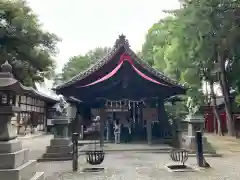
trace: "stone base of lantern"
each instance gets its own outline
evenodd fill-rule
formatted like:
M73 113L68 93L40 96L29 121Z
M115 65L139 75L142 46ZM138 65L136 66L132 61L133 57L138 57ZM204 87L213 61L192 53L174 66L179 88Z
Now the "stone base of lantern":
M21 141L14 139L16 140L4 141L6 142L2 141L0 143L0 180L44 180L44 173L42 172L36 172L36 161L34 160L28 160L28 154L29 150L28 149L24 149L23 150Z
M181 143L182 148L189 150L191 152L196 152L196 141L195 136L186 136L182 137L182 145ZM211 154L216 154L216 151L212 146L207 140L207 138L203 136L202 138L203 148L204 153Z
M72 160L72 143L70 139L68 138L55 138L50 141L50 146L47 146L46 153L37 161L61 161Z
M196 131L204 131L204 116L200 114L201 115L189 115L183 122L188 124L188 133L187 135L182 137L181 147L186 149L192 152L196 152L196 141L195 137ZM202 138L203 148L204 153L211 154L216 154L216 151L207 140L207 136L206 138L203 134Z

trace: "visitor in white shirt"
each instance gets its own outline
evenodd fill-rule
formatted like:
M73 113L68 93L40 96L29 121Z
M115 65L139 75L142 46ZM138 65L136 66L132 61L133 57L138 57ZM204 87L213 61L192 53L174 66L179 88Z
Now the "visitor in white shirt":
M121 123L120 125L119 120L116 120L114 128L115 142L115 144L119 144L120 142L121 127Z

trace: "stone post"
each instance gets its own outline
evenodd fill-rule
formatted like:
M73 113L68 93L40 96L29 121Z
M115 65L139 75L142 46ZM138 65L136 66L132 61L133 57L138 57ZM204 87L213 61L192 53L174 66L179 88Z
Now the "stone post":
M37 180L44 180L44 172L36 172L36 160L28 160L29 149L23 149L22 144L20 140L16 139L17 135L17 130L11 125L11 120L15 113L20 111L20 107L16 107L16 93L21 93L26 91L20 83L13 77L12 73L12 69L11 65L6 62L1 66L2 71L0 74L0 135L0 180L28 180L32 179Z
M193 116L189 116L182 122L188 124L188 132L187 136L183 136L182 141L182 147L194 152L196 151L196 138L195 140L196 131L201 131L203 134L204 128L204 117L200 115L191 115ZM216 152L211 145L207 140L207 139L204 135L202 138L203 147L203 151L206 153L210 153L215 154Z

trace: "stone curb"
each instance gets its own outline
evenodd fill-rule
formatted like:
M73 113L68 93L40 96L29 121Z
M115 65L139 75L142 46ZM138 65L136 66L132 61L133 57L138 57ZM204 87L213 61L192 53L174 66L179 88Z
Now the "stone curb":
M42 134L37 134L29 136L19 136L16 138L22 140L27 139L33 139L43 136L47 135L51 135L53 134L44 133L40 133Z
M122 150L120 149L116 150L118 149L110 150L104 150L104 147L103 150L106 154L111 153L127 152L144 153L152 153L167 154L171 152L171 150L166 149L162 149L161 151L161 149L156 151L155 149L155 151L150 149L128 149L126 150L122 149ZM206 153L205 152L204 157L221 157L224 155L220 154L214 154ZM81 150L79 151L81 155L85 153L90 150ZM196 154L194 153L189 153L189 157L196 157Z
M223 157L223 154L217 154L219 153L214 154L213 152L213 154L209 153L204 153L204 155L203 153L204 157ZM146 151L141 153L157 153L155 154L160 153L158 154L165 153L170 153L170 151L166 152L167 151L163 152L157 151L148 152ZM189 157L196 157L196 154L194 153L189 153Z

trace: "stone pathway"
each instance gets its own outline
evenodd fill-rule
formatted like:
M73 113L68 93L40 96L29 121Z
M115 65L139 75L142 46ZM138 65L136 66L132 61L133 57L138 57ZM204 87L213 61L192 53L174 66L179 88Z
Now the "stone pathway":
M30 149L29 155L29 159L35 160L39 158L44 154L46 150L46 145L47 147L50 143L50 141L53 137L53 135L50 135L47 134L39 136L32 138L18 138L22 141L23 147L23 148L27 148Z
M205 136L206 136L208 140L219 153L229 154L233 154L237 152L240 153L240 139L236 139L235 137L223 136L219 136L214 134L206 133Z
M33 133L34 134L29 133L25 135L18 135L18 139L22 139L20 140L27 139L32 139L42 136L46 135L46 133L41 131L40 131Z
M37 170L45 172L46 180L117 180L160 180L209 180L240 180L240 152L228 154L221 158L206 158L208 163L214 168L206 170L202 170L194 172L169 172L165 169L165 165L171 162L169 154L161 153L139 153L128 151L124 152L107 153L103 163L100 167L104 167L106 171L97 173L82 173L82 169L90 166L85 161L85 155L79 156L79 171L75 173L72 172L72 161L58 162L45 162L37 164ZM50 134L32 139L23 139L23 146L31 149L30 154L30 159L36 159L42 155L45 151L46 146L48 145L52 137ZM196 167L196 158L191 157L186 163Z
M107 152L119 152L126 151L143 152L168 152L172 150L172 147L168 145L164 144L153 145L143 144L124 144L126 143L119 144L109 143L105 143L104 146L104 151ZM82 149L82 151L85 151L94 149L96 147L96 149L100 149L100 143L99 145L98 141L96 145L93 143L87 144L86 143Z
M48 176L46 180L95 180L129 180L127 179L136 180L180 180L240 180L240 155L230 157L220 158L208 158L207 161L213 168L206 170L202 170L194 172L168 172L164 166L170 162L169 156L166 154L146 154L138 153L126 152L124 153L118 153L108 154L103 164L96 167L104 167L106 171L97 173L83 173L80 171L84 168L92 167L85 163L84 157L79 157L79 166L80 168L78 172L74 173L71 172L71 162L65 162L57 163L59 162L49 163L41 163L38 165L38 169L44 170L47 176ZM194 167L196 166L196 158L190 158L187 163Z

